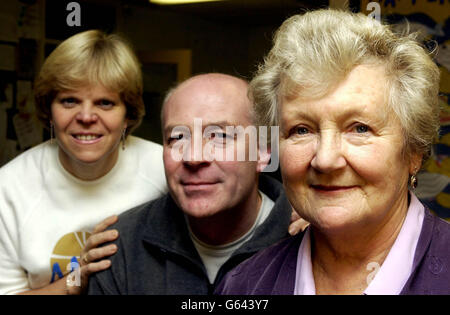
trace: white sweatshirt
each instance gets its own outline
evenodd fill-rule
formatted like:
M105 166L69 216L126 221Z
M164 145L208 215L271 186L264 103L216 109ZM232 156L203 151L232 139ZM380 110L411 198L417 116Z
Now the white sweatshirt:
M109 173L95 181L83 181L74 177L63 168L58 159L58 146L49 142L41 144L23 153L0 169L0 294L11 294L30 289L43 287L65 275L71 268L70 262L79 257L81 250L94 226L110 215L117 214L163 195L167 190L162 155L162 145L131 136L127 140L125 151L119 148L119 157L117 163Z

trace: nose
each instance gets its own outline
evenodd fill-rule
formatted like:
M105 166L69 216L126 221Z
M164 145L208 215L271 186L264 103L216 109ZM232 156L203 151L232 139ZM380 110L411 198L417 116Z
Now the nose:
M204 142L203 139L197 139L193 137L190 144L190 149L185 154L183 160L185 167L191 170L195 170L207 166L212 162L208 158L207 154L204 154L203 150L204 146Z
M190 161L184 161L184 166L190 170L197 170L206 166L210 164L211 163L205 160L194 160Z
M195 171L205 167L209 165L210 163L210 162L202 158L203 159L198 159L196 160L192 159L183 161L184 166L191 171Z
M88 103L90 102L85 102L79 107L80 109L76 116L77 121L83 124L90 124L94 123L98 120L98 116L96 112L94 104Z
M321 173L330 173L336 170L343 168L347 163L342 150L341 140L339 134L331 131L326 131L321 133L320 137L316 145L315 154L311 162L311 166L316 170Z

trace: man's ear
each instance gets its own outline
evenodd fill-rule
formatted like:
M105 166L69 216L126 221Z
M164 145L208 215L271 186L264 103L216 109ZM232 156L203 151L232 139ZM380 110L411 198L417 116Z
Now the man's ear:
M257 170L259 173L263 171L269 163L271 158L271 149L269 146L267 149L263 151L260 149L258 149L258 153Z

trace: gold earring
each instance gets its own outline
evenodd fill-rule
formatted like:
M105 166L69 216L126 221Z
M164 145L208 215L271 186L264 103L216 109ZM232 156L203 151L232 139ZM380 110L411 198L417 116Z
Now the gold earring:
M412 174L410 178L410 185L413 190L415 190L418 184L418 182L416 174Z

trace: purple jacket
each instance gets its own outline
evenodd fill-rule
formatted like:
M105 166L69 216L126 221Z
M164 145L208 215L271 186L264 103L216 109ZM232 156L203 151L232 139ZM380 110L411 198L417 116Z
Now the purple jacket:
M304 233L281 241L258 253L242 263L229 272L216 289L215 294L230 295L292 295L294 291L298 250ZM450 224L432 215L426 208L422 229L417 246L411 275L400 294L450 294Z

